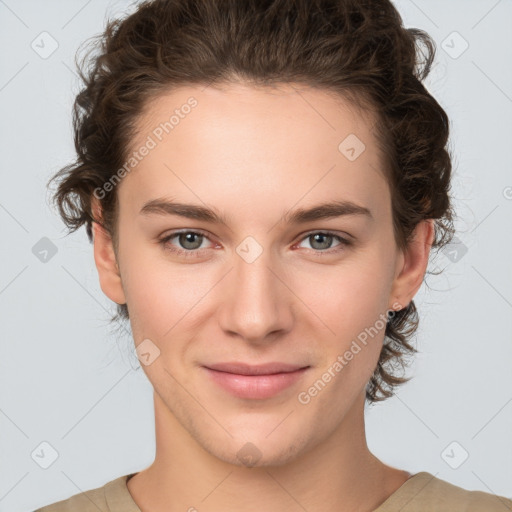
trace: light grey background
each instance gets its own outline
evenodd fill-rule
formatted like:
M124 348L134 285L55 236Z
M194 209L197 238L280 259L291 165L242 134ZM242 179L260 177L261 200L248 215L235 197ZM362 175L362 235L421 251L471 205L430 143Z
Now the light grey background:
M100 290L91 248L84 229L67 237L58 215L49 208L45 182L55 172L74 158L71 127L71 104L79 88L72 61L79 43L103 30L105 16L122 14L131 3L125 1L0 0L0 163L1 173L0 204L1 247L0 284L1 332L0 387L0 512L28 511L103 484L119 476L145 468L152 462L155 450L152 389L130 348L133 344L128 335L118 336L107 326L113 306ZM367 427L369 448L386 463L412 472L427 471L459 486L512 497L512 133L512 2L491 0L402 0L395 2L407 25L422 28L432 35L438 46L436 65L427 85L451 118L451 148L454 155L453 193L459 218L456 225L461 243L451 254L440 253L429 270L445 269L441 276L429 276L415 299L422 318L416 344L420 352L407 374L415 377L392 399L367 409ZM58 452L58 459L45 470L30 455L39 453L45 440ZM57 253L43 263L31 250L45 236L57 247ZM45 30L59 43L55 53L44 59L30 46L34 40L42 52L51 50L51 40L40 35ZM465 41L470 45L460 56Z

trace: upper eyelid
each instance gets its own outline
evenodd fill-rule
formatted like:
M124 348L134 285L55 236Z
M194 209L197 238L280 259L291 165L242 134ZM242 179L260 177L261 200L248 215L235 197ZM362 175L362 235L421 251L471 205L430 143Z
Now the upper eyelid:
M203 231L199 229L181 229L179 230L170 232L167 234L159 238L162 239L171 239L181 234L185 234L192 233L201 235L211 241L212 241L210 235L205 231Z

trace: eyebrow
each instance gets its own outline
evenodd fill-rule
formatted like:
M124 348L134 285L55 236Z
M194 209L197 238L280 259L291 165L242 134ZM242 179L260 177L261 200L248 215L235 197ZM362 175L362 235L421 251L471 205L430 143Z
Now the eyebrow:
M372 220L374 219L371 211L367 208L347 200L340 200L321 204L307 208L299 208L292 212L288 212L283 215L283 222L291 224L301 224L313 221L345 216L360 215ZM228 222L227 218L214 209L198 205L186 204L163 199L156 199L146 202L140 210L140 214L145 215L155 214L158 215L174 215L196 220L219 224L227 226Z

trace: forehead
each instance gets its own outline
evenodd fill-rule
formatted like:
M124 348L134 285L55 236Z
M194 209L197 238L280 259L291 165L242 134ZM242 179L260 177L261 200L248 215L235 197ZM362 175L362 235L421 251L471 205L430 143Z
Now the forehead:
M214 86L194 85L182 86L165 93L161 93L147 101L141 114L135 122L137 132L132 142L135 147L141 143L147 134L152 133L160 141L172 132L175 136L179 131L192 136L187 128L191 128L193 132L206 128L205 123L213 123L210 130L217 129L225 133L231 129L235 130L243 125L245 133L251 136L262 127L277 130L283 128L288 129L282 134L291 144L291 136L315 140L313 131L324 137L328 131L331 136L326 143L335 142L351 129L366 143L372 144L373 140L374 115L333 91L297 84L278 84L270 86L254 86L243 83L233 83ZM189 117L193 121L183 122ZM243 132L236 135L242 136Z
M121 184L120 196L129 194L139 207L149 199L169 194L187 200L228 203L234 197L242 198L238 207L255 207L263 200L267 209L269 201L282 206L328 199L337 200L341 198L369 204L379 201L389 193L382 169L382 158L373 131L375 121L371 113L362 110L346 99L332 92L293 84L281 84L277 87L257 87L241 84L231 84L220 87L191 86L179 88L150 100L136 122L136 135L130 143L129 153L140 151L144 146L150 147L131 169Z

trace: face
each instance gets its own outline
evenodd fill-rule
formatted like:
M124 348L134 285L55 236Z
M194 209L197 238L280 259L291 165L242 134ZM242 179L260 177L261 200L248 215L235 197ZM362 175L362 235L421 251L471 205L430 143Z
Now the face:
M321 90L284 86L274 90L239 85L220 88L186 87L152 101L139 120L137 137L130 150L145 154L116 187L119 200L117 267L109 266L101 240L95 241L95 255L103 291L116 302L127 302L135 343L144 355L142 367L153 386L160 404L201 447L219 459L240 465L251 456L259 465L282 464L306 452L340 430L349 416L362 409L366 384L374 371L381 351L388 310L405 308L421 283L428 251L419 250L409 257L397 249L393 236L390 190L382 172L383 161L371 129L375 121L341 98ZM210 369L222 363L243 363L254 366L281 362L289 367L264 369L261 376L238 375L240 368ZM172 126L165 123L175 111Z

